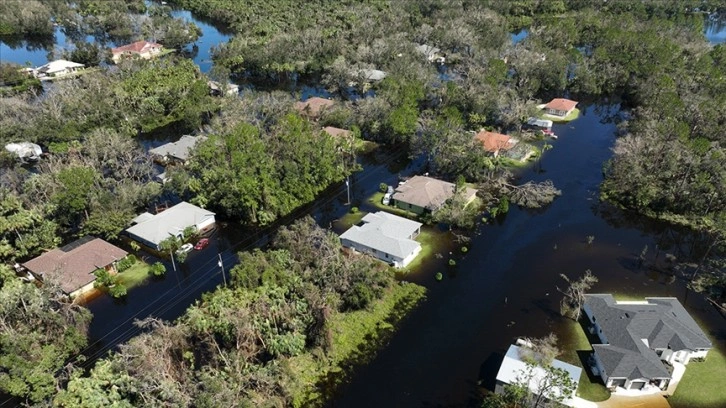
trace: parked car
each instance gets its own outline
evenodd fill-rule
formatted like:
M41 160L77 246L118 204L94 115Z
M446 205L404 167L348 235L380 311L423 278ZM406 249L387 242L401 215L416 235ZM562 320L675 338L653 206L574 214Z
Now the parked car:
M394 189L393 186L389 185L388 185L387 189L387 193L392 195L394 193Z
M190 252L194 248L192 244L190 243L185 243L187 244L183 244L176 252L178 254L186 253Z
M196 244L194 247L195 250L201 250L205 248L209 245L209 239L207 238L201 238Z
M382 204L385 205L389 205L390 203L391 197L391 193L386 193L383 198L382 200Z

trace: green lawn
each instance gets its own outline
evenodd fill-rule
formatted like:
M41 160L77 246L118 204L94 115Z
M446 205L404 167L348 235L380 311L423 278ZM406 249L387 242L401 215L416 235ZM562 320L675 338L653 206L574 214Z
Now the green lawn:
M400 270L401 274L405 274L409 271L414 271L425 262L430 260L430 258L435 251L439 242L441 242L440 233L431 228L423 227L419 235L415 240L421 244L421 250L414 260L409 263L407 267ZM447 271L441 270L442 274Z
M610 397L610 393L598 378L593 377L591 373L588 376L588 368L583 366L582 357L589 353L592 349L590 342L581 325L573 321L567 321L569 334L566 339L559 339L558 346L564 352L557 358L569 363L583 368L583 370L577 390L577 395L582 398L590 401L597 402L606 400Z
M726 406L726 355L717 348L713 348L708 354L706 360L702 362L696 361L691 361L686 367L686 371L673 396L669 397L668 400L672 408L701 408L722 407Z
M289 359L288 365L297 380L293 388L293 406L298 407L320 406L335 388L346 381L347 376L356 365L366 362L375 355L376 351L393 332L398 321L421 300L425 297L425 288L411 283L396 283L384 294L383 298L377 301L367 309L348 313L334 313L330 321L332 336L332 348L327 354L317 349Z
M397 215L411 219L416 220L418 219L418 215L414 213L389 205L382 204L382 198L384 197L384 193L380 192L376 192L368 199L368 203L378 209Z
M149 272L149 265L142 261L137 260L137 262L128 269L122 272L117 275L118 282L124 285L128 289L139 285L143 283L146 279L150 277Z

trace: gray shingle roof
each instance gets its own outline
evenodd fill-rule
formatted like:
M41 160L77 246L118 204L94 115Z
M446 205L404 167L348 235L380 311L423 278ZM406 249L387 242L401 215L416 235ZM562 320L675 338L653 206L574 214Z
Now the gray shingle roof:
M186 161L189 157L191 152L199 142L206 140L206 136L197 136L183 135L178 141L165 144L153 149L148 150L150 154L165 157L169 157L177 159L181 161Z
M341 239L346 239L360 244L370 248L402 258L406 257L418 248L420 244L410 238L423 224L405 218L381 211L375 213L370 213L363 217L362 221L365 223L361 226L353 226L340 236Z
M592 345L603 363L609 376L631 378L636 369L647 378L670 376L653 349L670 348L674 350L712 348L712 343L676 298L646 298L647 303L616 303L611 294L592 294L586 296L585 304L589 307L610 345Z
M436 210L455 194L456 186L452 183L424 176L414 176L404 184L397 187L392 197L395 200L415 205L430 210ZM467 200L476 194L476 190L467 187L465 193Z

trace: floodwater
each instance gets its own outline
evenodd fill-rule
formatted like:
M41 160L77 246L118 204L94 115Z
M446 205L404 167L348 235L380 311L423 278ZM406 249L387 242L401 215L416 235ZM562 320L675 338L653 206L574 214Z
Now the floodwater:
M522 181L551 179L563 193L548 208L536 211L514 208L496 223L479 228L469 245L469 252L457 262L456 273L437 283L430 270L410 275L406 279L429 287L428 299L401 323L396 333L370 364L359 368L348 385L341 387L329 405L336 407L385 407L477 406L483 385L491 384L501 358L510 344L519 336L538 337L554 332L566 343L571 325L559 315L558 286L565 286L560 274L577 277L589 268L600 280L592 291L634 296L677 296L696 317L707 324L704 328L725 348L726 322L698 296L692 294L688 299L682 282L670 279L670 275L637 268L637 256L645 245L650 246L649 258L652 262L659 246L659 266L664 266L664 252L671 252L680 257L689 244L690 235L622 213L598 202L603 163L610 158L619 106L615 104L582 106L582 116L569 124L556 124L553 129L560 139L550 142L555 148L545 153L541 163L521 173ZM587 236L594 236L593 244L587 244Z
M705 30L704 34L706 38L710 43L714 45L726 43L726 16L722 16L720 17L715 15L710 17L705 20Z

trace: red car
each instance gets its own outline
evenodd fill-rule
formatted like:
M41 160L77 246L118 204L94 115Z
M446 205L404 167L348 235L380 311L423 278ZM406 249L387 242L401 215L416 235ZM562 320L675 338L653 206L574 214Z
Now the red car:
M209 245L209 239L207 238L203 238L199 240L194 247L195 250L201 250L205 248Z

